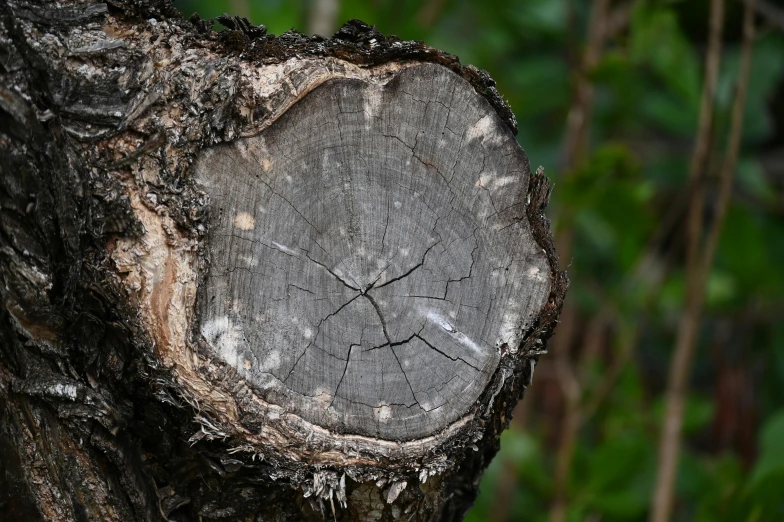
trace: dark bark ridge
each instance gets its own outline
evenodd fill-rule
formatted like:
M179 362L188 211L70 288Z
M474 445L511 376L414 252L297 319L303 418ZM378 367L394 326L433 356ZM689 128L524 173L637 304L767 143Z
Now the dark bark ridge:
M352 21L330 40L289 33L276 38L234 17L221 20L234 30L218 34L208 32L209 23L196 19L185 23L168 3L55 4L7 2L1 5L0 50L0 267L0 462L7 472L0 485L0 513L49 520L126 520L243 518L266 512L269 519L294 520L320 513L322 502L349 504L336 515L342 519L393 519L416 512L415 520L460 518L473 501L481 472L497 450L497 438L532 375L534 364L555 324L566 289L566 276L559 272L544 211L550 187L541 171L530 176L525 214L533 236L547 258L551 279L549 295L539 316L521 335L520 346L506 346L467 423L441 437L437 452L402 451L394 440L381 453L358 438L336 448L328 431L284 432L268 417L254 421L252 394L229 365L213 360L188 309L209 269L210 257L204 247L209 229L209 198L193 180L193 164L201 148L258 134L314 89L335 77L385 82L404 69L423 62L442 64L472 84L513 131L514 118L485 73L460 65L455 58L415 42L401 42ZM199 371L190 376L179 371L183 362L170 348L184 345ZM253 441L267 426L274 434Z

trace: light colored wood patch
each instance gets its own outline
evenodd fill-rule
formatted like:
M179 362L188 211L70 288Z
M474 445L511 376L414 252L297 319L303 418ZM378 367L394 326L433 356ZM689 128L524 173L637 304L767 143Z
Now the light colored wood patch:
M247 231L253 229L255 225L255 220L253 216L246 212L240 212L235 216L234 221L234 226L239 229Z

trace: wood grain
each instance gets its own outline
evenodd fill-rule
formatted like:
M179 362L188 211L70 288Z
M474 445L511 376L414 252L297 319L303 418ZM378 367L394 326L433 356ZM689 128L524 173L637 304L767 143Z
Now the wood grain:
M236 369L263 399L331 431L406 441L434 434L468 413L498 367L502 348L517 346L548 298L551 283L547 258L532 236L526 216L526 199L530 172L527 157L491 106L463 79L442 66L427 64L405 69L383 84L351 79L330 80L313 90L259 135L205 151L196 163L196 178L211 198L212 216L209 238L211 265L207 280L200 287L197 309L201 333L218 357Z

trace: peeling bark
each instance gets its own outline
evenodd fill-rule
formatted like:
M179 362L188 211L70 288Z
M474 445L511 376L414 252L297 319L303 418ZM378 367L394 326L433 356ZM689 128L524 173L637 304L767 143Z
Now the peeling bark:
M533 173L514 139L516 120L486 74L424 44L387 37L358 21L349 22L330 40L291 32L276 37L238 17L220 17L228 31L211 33L211 21L183 19L167 2L41 3L8 1L0 6L0 363L0 515L9 520L435 520L460 520L475 498L481 474L498 449L498 437L527 385L558 316L568 281L558 266L544 210L551 190L541 170ZM250 310L278 315L268 326L252 326ZM282 326L292 309L301 326L294 335ZM334 365L318 388L324 356ZM277 271L254 274L253 260ZM326 127L313 129L322 109ZM271 219L258 208L274 206ZM375 257L359 261L359 250Z

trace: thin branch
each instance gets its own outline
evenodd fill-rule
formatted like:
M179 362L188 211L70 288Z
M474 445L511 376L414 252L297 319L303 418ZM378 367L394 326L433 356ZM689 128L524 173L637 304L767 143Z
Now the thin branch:
M665 417L660 438L657 481L652 501L651 522L666 522L671 519L674 502L674 490L678 464L686 396L691 365L693 359L705 295L705 289L725 217L742 134L742 126L754 34L754 4L751 0L746 3L744 13L744 36L738 82L733 104L730 134L720 178L720 187L716 204L717 210L700 258L695 252L693 261L687 268L686 308L679 325L674 356L671 363L667 391ZM699 237L690 239L699 241Z
M562 431L557 452L554 485L554 497L550 512L550 522L564 522L566 515L567 498L574 450L581 419L580 402L582 391L580 382L570 359L569 349L577 313L568 301L562 311L559 331L554 340L554 350L556 354L556 373L565 405L565 413ZM585 48L576 80L573 104L568 115L566 132L563 147L561 172L568 177L582 159L588 140L589 124L593 107L595 89L588 76L599 64L606 37L606 25L610 0L593 0L589 17ZM571 258L572 242L571 227L560 230L556 237L557 250L567 266Z
M313 35L330 36L335 32L337 24L337 19L340 9L340 4L339 0L311 0L308 16L308 32Z
M579 404L582 391L570 358L569 348L576 320L576 313L573 306L565 306L562 311L557 341L555 349L555 377L560 388L564 403L564 412L559 443L556 454L554 485L554 497L549 516L551 522L563 522L566 516L568 489L571 473L571 466L580 419Z
M715 92L718 76L721 52L721 42L724 19L724 0L711 0L709 39L704 81L700 104L700 109L696 141L690 164L689 179L691 186L691 200L687 220L687 270L692 270L693 265L698 262L697 258L702 235L704 203L704 173L710 147Z
M753 9L755 0L748 0L745 14L743 31L744 37L741 55L739 77L732 109L731 129L727 149L720 176L719 192L716 204L716 214L711 228L708 233L701 271L706 274L710 271L720 238L730 198L733 178L739 156L746 99L750 74L753 42L755 33Z
M632 12L634 3L632 2L627 2L615 8L608 14L605 30L605 39L610 40L612 39L623 31L628 27Z
M585 50L575 86L575 101L567 117L567 126L561 158L563 170L569 170L574 168L582 153L587 139L587 129L593 107L594 87L588 76L598 64L600 59L605 36L605 28L610 0L594 0L590 15Z

